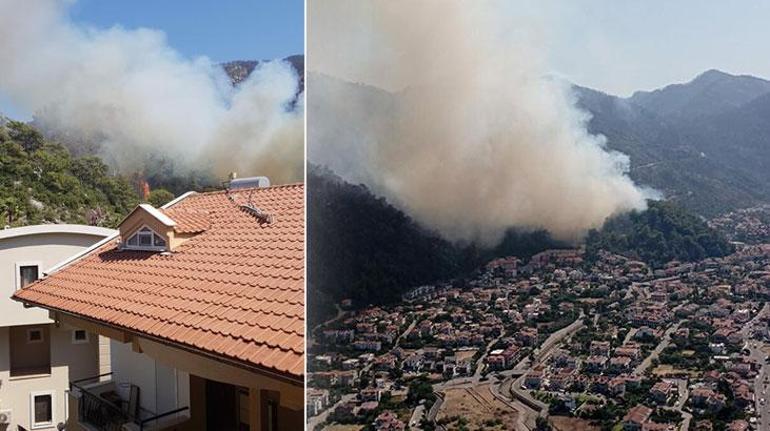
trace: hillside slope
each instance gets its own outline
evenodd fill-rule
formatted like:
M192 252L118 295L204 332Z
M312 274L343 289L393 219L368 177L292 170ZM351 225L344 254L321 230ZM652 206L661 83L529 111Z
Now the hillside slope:
M757 78L745 76L735 76L716 71L709 71L684 84L678 84L648 93L639 92L629 98L624 99L586 88L575 87L579 107L590 113L589 131L606 136L608 148L628 154L631 160L631 177L638 183L651 186L663 192L664 196L703 216L709 217L731 210L770 201L770 172L767 168L770 160L770 104L770 82Z
M41 134L31 126L20 122L11 121L0 127L0 215L3 225L17 226L41 223L81 223L114 227L126 213L138 203L138 197L126 179L110 175L107 167L99 158L91 156L72 157L66 148L58 144L45 140Z
M595 257L601 249L641 260L654 267L660 267L672 260L687 261L695 261L710 257L722 257L734 251L727 240L701 220L685 210L669 202L661 201L650 201L647 210L622 214L608 219L600 230L590 231L586 239L586 248L589 258Z

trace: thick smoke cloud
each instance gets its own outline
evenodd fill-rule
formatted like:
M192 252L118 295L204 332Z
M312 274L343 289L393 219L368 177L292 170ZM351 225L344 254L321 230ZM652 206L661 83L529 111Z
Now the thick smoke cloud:
M247 174L269 175L274 183L300 180L303 172L303 95L296 109L288 109L297 92L297 78L291 66L282 62L265 63L237 88L233 88L222 68L205 58L187 60L169 47L162 32L146 29L129 30L118 27L104 30L83 27L69 21L67 6L72 3L58 0L1 0L0 8L0 92L17 105L34 114L37 122L56 135L92 142L103 157L126 174L143 170L142 163L149 154L174 161L174 168L179 174L191 169L211 172L220 177L231 171Z
M654 194L635 185L626 174L630 165L627 156L606 150L604 137L589 134L586 129L587 115L576 108L568 85L548 76L541 38L548 29L538 25L529 10L517 1L515 10L509 2L424 0L419 2L399 1L324 0L309 3L309 62L308 149L311 162L327 165L352 181L362 181L426 225L437 229L450 239L495 243L509 227L545 228L560 239L577 240L590 228L597 227L611 214L645 206L645 200Z

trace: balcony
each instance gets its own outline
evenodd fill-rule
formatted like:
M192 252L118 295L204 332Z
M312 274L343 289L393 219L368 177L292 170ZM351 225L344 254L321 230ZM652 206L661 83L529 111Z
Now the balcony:
M141 408L140 403L141 392L138 386L125 382L116 382L112 380L112 373L105 374L75 381L70 383L70 403L71 415L70 420L79 424L84 430L95 431L162 431L173 427L189 419L189 407L183 407L168 412L158 413Z

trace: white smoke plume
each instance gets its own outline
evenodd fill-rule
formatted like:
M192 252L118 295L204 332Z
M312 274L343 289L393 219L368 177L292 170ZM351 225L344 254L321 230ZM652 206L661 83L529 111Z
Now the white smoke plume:
M310 161L328 166L350 180L363 182L420 221L454 240L476 240L489 244L499 240L508 227L549 230L556 238L574 241L615 213L642 208L654 192L637 187L627 175L629 164L627 156L605 149L605 138L587 133L587 114L577 109L568 85L549 76L541 39L545 31L520 2L441 0L406 1L326 0L309 2L309 63L308 148Z
M303 173L303 95L296 110L287 108L296 95L298 80L291 66L280 61L266 63L256 69L246 81L234 89L221 67L204 57L191 60L180 55L167 44L164 33L148 29L96 29L73 23L67 14L72 1L50 0L0 0L0 93L23 109L34 113L36 120L57 134L95 142L100 155L126 174L142 169L141 163L148 154L174 161L174 170L182 173L190 169L211 172L221 177L231 171L269 176L275 183L301 180Z

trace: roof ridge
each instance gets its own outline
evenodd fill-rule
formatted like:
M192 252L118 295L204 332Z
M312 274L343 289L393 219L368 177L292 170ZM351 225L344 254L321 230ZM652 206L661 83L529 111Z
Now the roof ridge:
M196 192L197 195L202 196L208 196L236 191L251 190L265 190L285 188L304 187L305 182L294 182L296 183L279 184L262 187L257 186L251 187L242 187L235 189L227 189L213 190L201 192Z

